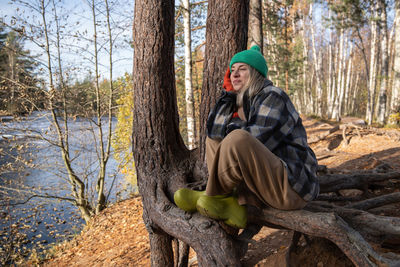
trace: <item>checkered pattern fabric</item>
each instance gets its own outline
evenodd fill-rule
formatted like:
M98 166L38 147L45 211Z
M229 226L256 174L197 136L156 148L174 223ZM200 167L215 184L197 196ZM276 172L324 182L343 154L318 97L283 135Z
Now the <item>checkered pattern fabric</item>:
M243 121L238 118L232 118L233 111L236 111L236 94L229 92L224 92L209 115L207 123L207 136L213 139L220 140L232 131L236 129L243 129L249 132L267 147L268 149L285 162L288 172L288 179L291 186L304 200L309 201L315 199L319 192L319 185L316 176L317 161L314 153L308 145L306 133L298 113L292 103L288 95L281 89L273 86L271 81L266 80L262 89L255 96L248 100L250 102L247 121Z

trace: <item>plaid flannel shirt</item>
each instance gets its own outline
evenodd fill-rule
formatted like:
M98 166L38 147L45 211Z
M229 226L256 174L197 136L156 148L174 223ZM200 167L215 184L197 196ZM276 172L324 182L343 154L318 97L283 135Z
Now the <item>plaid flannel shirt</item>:
M222 140L227 134L236 129L243 129L249 132L260 141L286 164L289 182L292 187L304 200L309 201L314 199L319 193L319 184L316 177L317 161L314 153L308 145L306 133L299 115L288 96L282 89L272 86L272 81L266 80L262 89L253 97L247 100L248 110L244 112L247 116L247 121L243 121L238 118L232 118L233 112L236 111L236 94L229 92L224 92L209 115L207 123L207 135L212 139ZM247 104L244 103L244 110Z

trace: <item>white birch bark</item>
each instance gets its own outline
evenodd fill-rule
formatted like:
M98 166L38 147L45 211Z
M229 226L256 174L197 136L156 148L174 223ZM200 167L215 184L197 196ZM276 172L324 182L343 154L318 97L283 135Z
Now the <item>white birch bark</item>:
M355 81L353 92L353 98L351 102L350 109L350 113L353 114L355 113L355 108L357 100L358 86L360 78L360 73L358 72L356 72L356 76Z
M334 75L333 66L334 60L332 44L332 38L333 32L330 28L329 32L328 53L328 79L326 99L327 103L327 109L326 113L327 117L330 117L332 109L333 103L332 95L334 79ZM328 14L328 20L332 19L331 18L331 12L329 9Z
M312 44L312 49L314 66L316 79L316 94L317 98L316 105L316 112L318 116L322 116L322 96L321 75L321 66L319 58L316 51L315 35L314 31L313 16L313 4L310 4L310 11L309 16L311 32Z
M343 57L344 48L343 50L344 42L344 30L340 28L339 35L339 47L338 60L337 75L338 75L336 88L335 88L334 92L336 93L334 104L331 116L331 120L332 119L339 121L340 119L339 108L340 94L340 90L342 82L343 76L343 65L344 67L343 60L344 62Z
M329 95L328 106L328 110L329 118L333 118L333 112L334 104L336 93L336 84L337 82L336 71L338 68L339 63L338 48L339 50L337 43L335 46L331 46L332 50L331 63L332 72L331 74L332 82L330 91Z
M263 53L263 44L262 23L262 5L261 0L250 0L249 22L248 29L248 47L250 47L254 45L258 45L261 49L261 53Z
M350 43L349 53L349 57L347 67L348 68L347 70L346 85L344 89L345 91L345 97L343 103L343 104L345 108L343 111L341 107L340 109L342 114L348 114L348 107L349 97L351 89L351 76L352 70L353 56L352 58L353 43Z
M391 113L395 113L395 111L399 109L400 103L400 2L396 0L396 19L395 17L396 23L395 33L394 62L393 69L394 69L392 90L391 103L390 110L391 108Z
M385 118L386 110L388 78L389 72L389 66L388 43L388 35L387 22L386 5L380 0L382 13L381 14L381 35L380 33L381 39L381 65L382 63L381 72L381 79L382 79L379 93L378 106L378 112L377 119L378 123L385 124Z
M187 126L188 146L189 150L195 148L196 144L196 127L194 105L194 101L192 83L192 66L191 43L191 32L190 11L190 7L189 0L181 0L182 5L183 9L184 31L185 60L185 96L186 104Z
M305 17L303 13L301 21L302 25L301 33L303 45L303 74L302 72L303 80L303 96L304 102L303 100L304 108L304 112L309 115L309 106L310 100L308 92L312 89L308 86L307 78L308 60L308 50L307 43L305 21Z
M346 70L346 63L345 65L346 59L348 59L347 62L349 62L348 50L348 45L347 38L345 34L343 34L343 41L346 45L344 49L343 54L342 65L343 63L342 69L340 87L339 91L338 104L338 111L339 119L342 115L343 113L342 106L343 108L344 97L346 89L345 85L346 79L345 80ZM347 64L347 67L349 67L349 64Z
M314 99L311 88L312 88L312 82L314 79L315 72L313 67L312 69L311 67L311 73L310 78L308 82L309 88L311 89L307 90L307 91L309 102L310 100L308 107L307 105L308 110L308 114L312 114L315 113L315 106Z
M377 69L377 55L378 29L376 20L372 18L371 23L371 43L370 48L371 46L370 53L371 54L370 61L370 77L368 87L368 96L366 114L366 120L369 126L372 124L375 106L376 79ZM372 7L373 11L372 13L375 18L377 15L377 3Z
M389 56L389 73L388 88L388 92L392 92L393 82L394 70L393 72L394 60L394 50L395 44L394 42L396 25L396 21L395 19L390 32L388 44ZM391 110L391 99L389 96L387 99L387 106L385 115L386 119L389 115Z

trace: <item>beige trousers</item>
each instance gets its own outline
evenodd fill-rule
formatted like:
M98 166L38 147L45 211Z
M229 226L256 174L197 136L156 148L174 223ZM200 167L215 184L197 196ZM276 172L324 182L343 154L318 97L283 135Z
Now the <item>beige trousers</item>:
M306 203L289 185L285 164L258 140L245 130L234 130L221 141L217 141L209 138L206 141L206 157L209 174L209 177L206 189L206 194L211 196L216 195L229 194L236 188L238 195L239 204L243 205L248 204L261 207L265 204L275 208L285 210L300 209L304 207Z

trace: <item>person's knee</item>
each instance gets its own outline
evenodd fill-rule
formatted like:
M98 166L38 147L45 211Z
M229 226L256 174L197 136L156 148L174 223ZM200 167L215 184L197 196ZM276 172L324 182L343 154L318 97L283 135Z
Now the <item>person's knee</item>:
M245 130L240 129L236 129L228 134L224 139L225 140L229 142L236 142L240 143L241 141L245 141L251 138L251 134Z
M253 138L250 133L246 131L241 129L237 129L228 134L223 140L221 144L221 149L223 150L227 149L231 150L233 149L237 149L241 150L246 148L249 143L249 139Z

